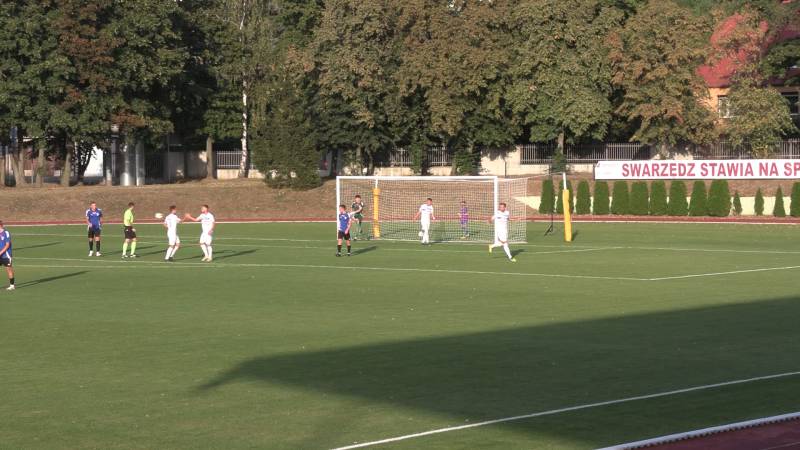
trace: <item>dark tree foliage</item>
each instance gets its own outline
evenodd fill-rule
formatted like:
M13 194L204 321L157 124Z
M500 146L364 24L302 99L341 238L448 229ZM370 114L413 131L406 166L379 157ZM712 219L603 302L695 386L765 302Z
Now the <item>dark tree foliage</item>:
M594 186L593 209L593 215L608 215L610 211L609 196L609 187L607 181L596 181Z
M666 185L663 180L656 180L651 183L650 190L651 188L650 197L650 215L657 216L662 216L667 214L668 207Z
M611 206L611 213L615 215L624 215L630 213L629 208L630 200L629 196L628 183L624 181L616 181L613 186Z
M707 192L705 182L698 180L693 185L689 207L689 216L706 216L708 213L708 207Z

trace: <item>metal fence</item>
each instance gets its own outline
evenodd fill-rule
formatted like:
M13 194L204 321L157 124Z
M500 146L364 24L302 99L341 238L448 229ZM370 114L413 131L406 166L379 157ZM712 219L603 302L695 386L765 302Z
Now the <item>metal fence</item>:
M426 154L427 160L428 167L444 167L452 165L452 157L445 147L440 146L438 147L433 147L428 149ZM402 148L396 148L389 152L388 159L388 167L412 167L413 159L411 152L409 150Z
M234 149L232 150L218 150L215 152L216 158L216 169L239 169L242 153L240 149ZM251 156L250 165L250 169L254 169Z
M746 145L738 147L727 141L721 141L710 145L697 148L693 153L694 157L700 159L753 159L750 147ZM800 139L790 139L781 142L775 152L770 156L780 159L800 159Z
M566 144L564 150L565 156L568 163L593 163L603 160L613 161L618 160L644 160L652 158L652 152L650 147L644 144L636 143L592 143L590 144ZM557 151L557 145L554 141L547 143L541 143L529 144L521 146L521 164L540 164L550 162Z

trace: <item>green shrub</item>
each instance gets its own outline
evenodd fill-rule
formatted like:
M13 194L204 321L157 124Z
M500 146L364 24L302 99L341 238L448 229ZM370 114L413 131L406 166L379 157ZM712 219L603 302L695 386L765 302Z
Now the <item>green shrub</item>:
M575 212L579 215L586 215L591 214L591 198L590 187L588 181L582 179L578 185L576 196Z
M785 217L786 215L784 204L784 200L783 195L782 188L779 186L776 192L775 197L775 204L773 212L773 216L778 217Z
M649 214L655 216L662 216L667 214L667 195L665 182L661 180L656 180L651 183L650 190L651 188L650 197L650 207Z
M560 187L558 190L558 195L556 203L556 214L563 214L563 185L560 185ZM569 199L569 207L571 213L575 211L574 198L574 192L571 185L571 181L567 181L567 188L569 191L570 198Z
M754 204L754 210L756 216L762 216L764 212L764 199L762 191L759 187L755 195Z
M790 215L793 217L800 217L800 182L795 182L792 188L790 208Z
M705 183L699 179L693 185L689 208L689 216L704 216L708 214L707 199L707 193Z
M731 197L729 192L729 188L727 180L714 180L711 184L708 200L708 215L715 217L726 217L730 214L731 206Z
M633 183L631 189L629 210L631 215L649 215L649 196L647 183L643 181L638 181Z
M611 205L611 213L615 215L624 215L629 213L629 205L630 201L629 196L628 185L626 181L616 181L613 186Z
M609 187L607 181L596 181L594 187L593 210L593 215L608 215L610 210L609 199Z
M538 211L542 214L549 214L554 212L554 208L555 200L553 180L551 179L545 179L542 183L541 203Z
M741 215L743 210L740 197L738 193L738 191L736 191L733 198L733 208L736 216Z
M686 216L688 213L687 190L686 185L684 181L678 180L671 183L670 187L668 208L667 209L667 214L671 216Z

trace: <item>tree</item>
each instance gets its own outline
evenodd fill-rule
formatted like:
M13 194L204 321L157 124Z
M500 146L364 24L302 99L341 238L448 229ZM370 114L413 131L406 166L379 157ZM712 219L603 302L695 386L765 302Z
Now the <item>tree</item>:
M556 139L561 153L566 139L603 138L612 115L611 94L611 70L603 37L622 22L623 14L619 9L607 7L599 0L524 0L512 9L509 20L513 39L511 47L513 53L510 72L511 78L505 95L517 119L530 130L530 140L535 141L550 141Z
M596 181L594 186L593 209L593 215L609 215L609 190L608 183L604 181Z
M673 216L685 216L688 214L689 208L687 201L687 190L685 182L679 180L677 181L673 181L670 186L668 210L668 215Z
M746 82L740 82L733 87L728 96L732 116L728 121L725 129L731 142L738 147L748 144L753 156L759 158L767 158L773 154L784 137L797 130L792 120L787 102L777 90Z
M704 216L708 214L708 207L707 194L705 182L698 180L693 184L689 207L689 216Z
M705 59L706 54L704 50L708 34L709 25L703 17L699 18L670 0L646 2L619 32L612 33L609 43L611 49L609 55L613 65L612 84L621 91L621 98L616 112L628 121L636 123L638 127L630 140L659 145L660 151L664 154L669 145L684 141L699 143L707 142L714 136L715 118L711 110L703 104L707 88L695 70Z
M793 217L800 217L800 182L795 182L792 187L790 209L790 215Z
M784 203L784 198L782 189L779 185L775 194L775 202L773 212L773 216L778 217L785 217L786 215Z
M743 208L741 203L741 199L739 195L738 191L735 191L733 199L733 208L735 215L739 216L743 213Z
M728 183L726 180L713 180L709 191L708 202L708 215L715 217L726 217L730 214L731 206L731 198Z
M761 188L758 188L755 196L754 203L754 211L756 216L762 216L764 212L764 199L763 194Z
M255 134L260 136L253 140L253 157L255 165L266 177L266 182L270 185L276 187L310 188L318 186L320 182L317 166L320 156L313 136L314 130L306 111L307 106L302 94L288 77L283 82L281 88L273 90L269 109L263 122L269 124L269 128L255 128Z
M630 201L627 181L616 181L613 186L612 196L611 213L615 215L624 215L629 214L629 207Z
M666 215L668 210L666 186L664 180L656 180L651 183L650 204L649 214L653 216L661 216Z
M629 212L633 215L638 215L640 216L649 214L649 199L647 182L642 181L637 181L632 184L631 190Z
M555 201L554 184L552 178L542 180L542 187L541 200L539 208L539 212L542 214L549 214L554 212L555 205Z
M589 183L585 180L581 180L578 185L576 197L576 203L575 208L576 214L583 215L587 215L591 213L591 196Z

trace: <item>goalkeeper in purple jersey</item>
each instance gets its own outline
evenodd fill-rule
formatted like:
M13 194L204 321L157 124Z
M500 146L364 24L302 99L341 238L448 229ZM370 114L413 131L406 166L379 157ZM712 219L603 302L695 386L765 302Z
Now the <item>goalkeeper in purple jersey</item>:
M465 239L469 237L469 213L468 208L466 203L463 199L460 204L460 211L459 216L460 226L462 231L462 235L461 239Z

